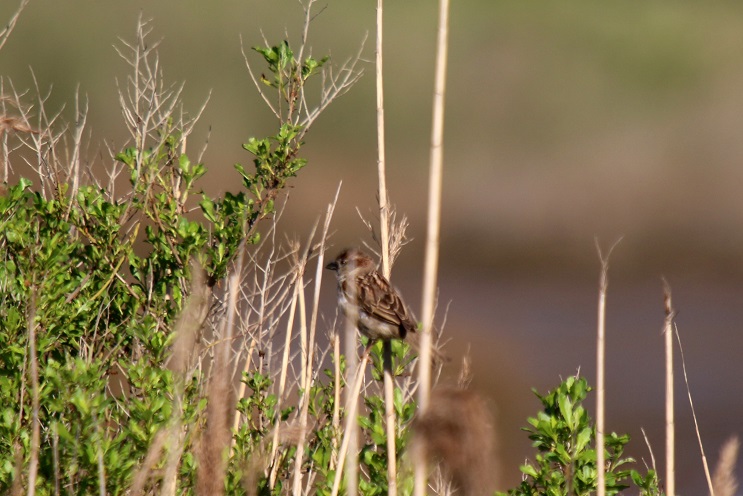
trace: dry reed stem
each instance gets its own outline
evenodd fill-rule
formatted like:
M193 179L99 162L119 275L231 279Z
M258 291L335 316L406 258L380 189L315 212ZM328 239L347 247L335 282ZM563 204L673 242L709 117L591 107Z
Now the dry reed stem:
M212 372L208 387L207 422L206 430L200 448L199 462L197 472L197 494L218 496L223 494L226 466L226 450L230 445L232 436L228 419L234 409L234 393L230 381L229 364L234 320L237 310L237 296L239 292L243 245L239 251L237 262L229 281L229 295L226 319L223 319L223 333L216 347L212 364Z
M392 373L392 350L390 341L383 341L383 367L384 389L387 455L388 496L397 496L397 472L396 449L396 426L394 402L394 379Z
M331 457L330 468L333 470L338 462L337 454L340 429L341 378L340 361L340 335L335 329L335 322L333 326L332 342L333 350L334 380L334 399L332 423L334 435L332 439L333 453Z
M385 127L384 114L383 67L383 0L377 0L376 29L376 86L377 122L378 162L378 179L379 185L378 192L380 216L380 228L383 275L389 280L391 271L389 248L388 206L386 179ZM386 429L387 441L387 468L388 490L389 496L397 496L397 489L396 446L394 398L394 380L392 374L392 354L390 342L384 342L383 347L383 367Z
M13 445L14 459L14 468L15 474L11 486L9 494L12 496L22 496L23 492L23 463L24 459L23 454L23 450L20 444L20 441L16 441Z
M598 476L597 481L597 496L604 496L606 491L605 476L605 375L605 331L606 309L606 300L608 285L608 277L609 259L613 251L621 240L620 237L610 248L604 256L597 238L595 242L601 265L599 288L597 335L597 382L596 389L597 393L596 406L596 452L597 458L596 463Z
M300 430L299 440L297 446L293 488L294 494L297 495L301 493L302 467L304 456L304 447L307 429L311 385L313 378L314 363L313 359L316 337L317 320L319 309L319 302L324 264L325 245L334 211L340 192L341 185L339 183L334 199L327 207L317 255L314 292L312 306L312 313L310 320L309 334L305 358L303 353L303 364L307 369L302 371L304 375L304 380L301 384L304 393L301 399L301 409L299 426ZM300 290L299 298L300 304L300 317L303 329L306 328L304 306L304 291ZM308 249L305 260L312 250L312 239L315 233L313 228L313 234L308 244Z
M331 496L337 496L344 468L344 462L349 465L358 464L357 455L355 451L351 451L350 442L352 437L356 437L350 432L356 431L356 413L366 365L369 361L369 354L367 351L360 362L356 372L355 381L352 388L348 389L348 393L346 405L346 428L338 456L339 464L336 470ZM347 469L347 494L356 494L358 485L356 480L352 481Z
M358 447L359 429L355 417L355 412L358 406L360 383L358 388L345 387L344 403L345 407L345 425L341 447L338 454L338 466L334 483L334 490L336 495L345 464L346 470L347 496L356 496L358 488ZM364 356L365 360L360 363L358 356L357 331L355 323L358 317L357 308L350 304L346 309L347 313L344 320L344 349L346 360L346 385L355 384L354 379L358 377L362 379L368 355ZM352 302L357 290L353 278L349 287L349 298Z
M422 322L420 354L418 363L419 371L419 408L423 413L427 409L431 385L431 334L434 316L439 250L443 155L444 105L446 86L446 76L448 53L448 30L449 0L439 0L439 11L436 52L435 82L433 104L433 116L431 138L427 226L422 303ZM416 464L415 477L415 494L421 496L425 493L427 468Z
M30 377L32 396L32 431L31 435L27 495L34 496L39 460L38 461L40 446L39 391L39 382L38 361L36 347L36 289L34 288L31 293L28 314L28 333L29 347L30 367L29 371Z
M159 430L150 445L143 461L135 473L129 494L132 496L139 496L144 494L145 486L153 468L158 461L169 434L166 430ZM168 494L163 491L162 494Z
M423 327L421 331L421 347L419 359L419 388L418 393L420 410L424 413L428 406L431 383L431 333L433 325L439 252L439 248L443 162L444 105L446 86L446 76L448 53L448 30L449 0L439 0L439 11L436 52L436 60L430 159L428 209L422 304L422 315ZM426 487L427 467L416 463L415 472L415 496L424 496Z
M420 385L418 392L420 409L424 412L428 404L428 398L431 387L431 331L433 327L433 316L436 303L436 291L439 256L439 235L441 227L441 196L444 154L444 99L446 92L446 73L448 53L449 13L449 0L439 0L439 12L438 31L436 43L436 68L433 103L433 122L431 128L431 154L428 189L428 219L426 231L426 248L423 279L423 293L422 312L423 328L421 332L421 348L418 362Z
M301 287L301 279L298 274L301 269L301 265L297 262L294 269L295 278L294 283L295 288L291 302L289 316L286 329L286 334L280 371L279 388L277 398L277 411L281 411L284 398L292 335L292 331L294 323L296 307ZM278 472L278 464L276 459L280 427L280 423L277 422L274 433L271 451L270 462L271 469L269 477L269 486L272 490L275 485Z
M174 408L168 431L168 454L164 470L162 492L162 496L173 496L177 493L178 479L178 469L183 450L184 435L182 421L184 394L185 387L192 364L196 342L207 318L209 307L210 288L205 283L205 272L196 259L191 259L191 282L190 295L174 329L175 337L171 362L176 381L175 386Z
M673 320L675 316L675 311L673 307L671 289L667 281L663 279L664 291L664 303L665 311L664 332L665 368L665 417L666 467L665 486L667 496L675 496L675 434L674 391L673 348Z
M674 331L678 342L682 367L684 378L693 419L694 420L695 430L701 454L702 462L709 490L711 496L715 496L715 494L708 464L704 450L696 414L689 385L683 349L678 331L678 327L674 322Z
M738 482L735 473L735 468L737 460L740 443L737 436L733 436L725 442L720 452L720 457L714 473L713 480L714 495L719 496L735 496L738 488Z

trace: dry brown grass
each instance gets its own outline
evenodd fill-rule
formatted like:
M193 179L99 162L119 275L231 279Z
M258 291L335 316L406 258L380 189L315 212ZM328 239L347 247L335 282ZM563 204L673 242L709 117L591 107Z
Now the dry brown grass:
M720 458L713 474L712 482L714 491L713 496L736 496L739 484L734 472L738 457L738 453L740 445L739 439L736 435L727 440L721 449Z
M432 391L429 407L413 424L415 449L420 451L427 461L441 464L443 472L464 495L482 495L492 493L495 483L492 464L494 432L492 419L485 401L473 391L447 386L436 388Z

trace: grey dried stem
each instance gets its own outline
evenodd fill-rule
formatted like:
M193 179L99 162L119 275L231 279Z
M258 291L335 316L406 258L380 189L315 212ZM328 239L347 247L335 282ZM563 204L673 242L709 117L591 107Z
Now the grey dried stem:
M28 4L30 0L21 0L20 4L16 10L11 16L6 25L0 32L0 49L1 51L10 35L14 29L23 11Z
M130 66L132 73L126 79L126 84L122 86L117 79L117 84L121 111L136 148L143 151L148 147L159 149L169 138L168 133L161 131L169 129L179 129L182 147L206 107L210 96L193 117L189 117L183 109L181 97L184 85L166 85L157 50L160 42L149 42L148 38L152 31L149 21L144 20L140 14L136 28L135 43L120 39L121 47L115 46L118 55ZM142 161L146 155L140 152L137 156L137 173L141 172Z

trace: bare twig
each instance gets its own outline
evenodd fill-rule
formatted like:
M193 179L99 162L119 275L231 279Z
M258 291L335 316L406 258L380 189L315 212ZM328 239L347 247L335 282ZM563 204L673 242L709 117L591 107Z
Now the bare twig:
M25 8L28 4L30 0L22 0L19 6L16 10L12 15L10 19L4 28L0 32L0 51L7 41L8 38L14 29L21 14Z

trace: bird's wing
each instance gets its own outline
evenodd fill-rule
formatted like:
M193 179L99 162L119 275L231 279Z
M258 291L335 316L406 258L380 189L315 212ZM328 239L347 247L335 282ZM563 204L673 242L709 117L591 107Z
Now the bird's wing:
M376 272L366 275L358 281L358 290L357 299L360 309L373 317L390 324L401 327L407 331L415 331L416 324L398 293L385 278Z

